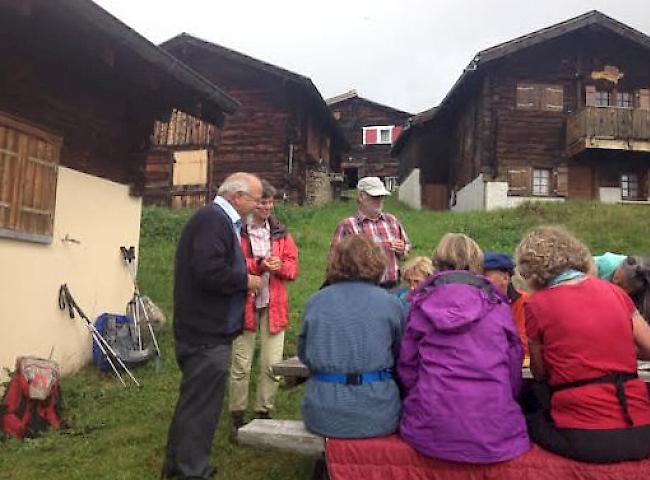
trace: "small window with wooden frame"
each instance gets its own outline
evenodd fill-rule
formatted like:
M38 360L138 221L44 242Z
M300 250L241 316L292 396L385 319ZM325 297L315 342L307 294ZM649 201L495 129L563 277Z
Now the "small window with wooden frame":
M10 115L0 113L0 237L43 243L50 243L52 239L56 197L56 191L59 161L62 142L61 138Z
M532 183L532 192L533 196L549 196L551 192L551 170L543 168L536 168L533 170Z
M600 90L596 90L595 95L595 107L607 107L611 106L611 93L608 91Z
M616 104L618 108L632 109L634 105L632 93L628 92L616 92Z
M564 90L562 85L541 84L524 82L518 82L516 86L516 110L559 112L564 112Z

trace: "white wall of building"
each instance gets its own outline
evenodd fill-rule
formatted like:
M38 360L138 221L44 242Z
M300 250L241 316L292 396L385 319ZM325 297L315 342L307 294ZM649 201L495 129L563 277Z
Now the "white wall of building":
M493 210L499 208L504 208L508 201L508 182L485 182L485 210Z
M451 211L462 212L488 210L492 210L500 208L514 208L526 202L563 202L565 198L555 197L532 197L508 196L508 182L485 182L482 174L479 176L456 193L456 203L451 207Z
M58 173L55 216L52 243L46 245L4 238L0 238L0 355L0 367L13 369L16 357L21 355L52 356L61 366L64 373L73 372L89 361L91 354L91 338L81 318L70 319L67 312L59 310L58 297L60 284L66 283L81 308L93 320L103 312L122 313L133 291L132 281L121 255L120 246L139 246L141 199L129 195L129 187L60 166ZM0 381L4 380L2 371Z
M464 212L482 210L485 208L485 183L482 174L458 191L456 193L456 200L455 204L451 206L451 210L457 212Z
M565 201L565 199L561 197L536 197L532 196L528 197L520 196L507 196L507 203L503 206L506 208L514 208L519 206L527 202L551 202L560 203Z
M601 202L606 203L620 203L622 200L621 191L621 187L599 187L599 198Z
M399 187L398 192L398 199L402 202L410 206L415 209L422 210L421 199L420 170L421 169L415 168L411 172L402 183Z

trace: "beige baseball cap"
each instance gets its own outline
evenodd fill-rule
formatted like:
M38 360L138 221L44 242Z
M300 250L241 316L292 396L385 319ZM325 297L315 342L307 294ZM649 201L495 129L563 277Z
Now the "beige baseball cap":
M364 177L359 180L357 186L357 190L366 193L371 196L390 196L391 192L386 189L382 181L377 177Z

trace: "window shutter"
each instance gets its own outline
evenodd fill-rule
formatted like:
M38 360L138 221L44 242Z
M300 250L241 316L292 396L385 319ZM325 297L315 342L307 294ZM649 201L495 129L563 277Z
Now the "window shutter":
M554 172L555 182L555 195L565 197L568 195L568 168L565 166L561 166L556 168Z
M19 161L18 132L0 125L0 228L10 229L15 222L14 218L15 214L13 209L15 191L18 184Z
M56 195L57 175L61 143L61 139L40 129L11 117L0 114L0 228L26 235L25 239L35 239L39 241L52 237Z
M532 169L529 167L519 167L517 168L509 168L507 172L508 184L508 195L517 196L526 196L530 195L532 180Z
M592 85L588 85L586 86L585 87L585 105L588 106L596 106L596 87Z
M519 110L539 110L540 99L539 88L535 85L530 84L518 83L516 89L516 108Z
M401 134L403 130L403 127L399 126L394 126L392 132L392 143L394 144L397 140Z
M27 148L27 154L24 160L22 178L23 182L22 197L20 203L18 229L23 232L30 234L52 236L56 193L58 156L60 151L55 146L37 138L24 135Z
M367 144L376 144L377 142L377 130L373 128L374 129L366 129L365 132L366 137L364 143Z
M639 96L639 103L638 108L644 110L650 110L650 90L648 89L640 89L638 94Z
M564 110L563 99L563 88L559 86L544 86L542 93L542 110L547 111L552 111L561 112Z

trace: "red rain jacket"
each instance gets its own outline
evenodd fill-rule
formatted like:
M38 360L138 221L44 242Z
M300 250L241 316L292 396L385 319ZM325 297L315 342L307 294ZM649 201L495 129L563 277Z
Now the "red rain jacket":
M293 239L284 226L271 216L269 223L271 230L271 255L279 257L283 263L279 271L270 274L269 289L269 321L271 334L278 334L289 326L289 303L286 282L293 281L297 278L299 269L298 249ZM245 226L242 231L241 242L249 273L253 275L260 275L264 273L261 267L261 263L253 257L251 245ZM246 304L244 329L250 331L257 331L257 324L255 310L255 299L254 295L248 295Z

